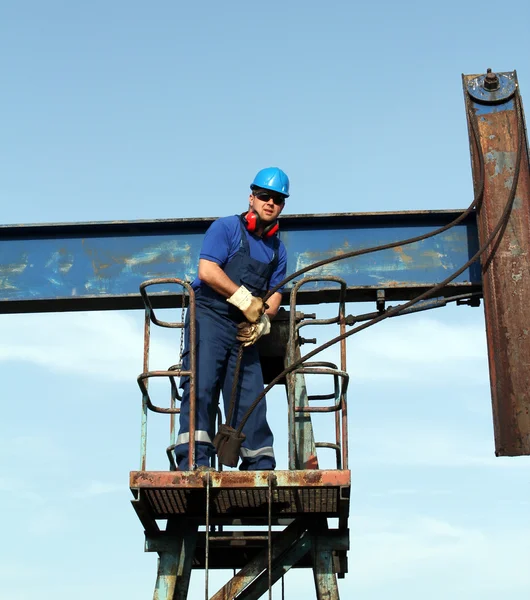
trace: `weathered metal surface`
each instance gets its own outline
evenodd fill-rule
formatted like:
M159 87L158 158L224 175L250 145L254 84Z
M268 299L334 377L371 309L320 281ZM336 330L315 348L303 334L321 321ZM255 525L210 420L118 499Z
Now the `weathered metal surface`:
M176 587L177 579L178 553L161 552L159 556L157 575L153 600L173 600Z
M333 571L333 553L328 549L324 549L315 539L311 549L313 557L313 573L317 600L339 600L339 593L336 574Z
M140 308L142 304L138 291L140 284L147 279L175 277L190 281L195 277L203 234L214 219L181 219L166 221L0 226L0 312L27 312ZM333 263L309 274L314 275L336 275L345 279L348 287L347 300L374 299L378 289L385 289L387 299L408 299L435 282L442 281L451 270L464 263L477 249L477 240L475 219L471 217L445 233L424 241ZM281 237L287 248L291 273L314 262L355 250L395 241L432 231L454 219L458 213L454 211L418 211L412 212L315 215L290 215L281 218ZM321 282L307 287L299 297L300 304L325 301L338 295L334 287ZM450 286L451 293L480 287L480 272L473 265ZM157 299L157 305L179 305L180 296L168 293Z
M487 103L505 101L513 96L517 87L516 80L512 73L504 74L500 74L492 73L490 68L487 73L479 76L466 76L466 89L473 100Z
M130 488L135 489L172 488L205 490L205 473L196 471L132 471L130 475ZM351 479L350 470L327 470L293 471L278 470L274 471L277 480L276 488L349 487ZM268 489L268 471L223 471L223 472L210 472L212 489L220 488L231 489Z
M346 393L348 382L348 376L346 372L346 341L342 340L340 344L341 370L334 364L326 362L306 362L287 376L289 451L289 469L318 469L317 447L335 449L337 469L347 468L347 420ZM290 331L286 356L286 367L301 358L300 344L301 340L300 331L304 326L331 325L338 325L340 336L346 332L345 308L346 284L343 279L333 276L321 276L319 277L306 277L295 284L291 292L290 307ZM330 284L338 284L339 291L337 316L325 319L317 319L316 314L302 315L296 312L298 296L306 286L323 282ZM315 443L310 413L319 413L334 412L335 428L335 441ZM324 395L307 395L305 374L317 374L331 376L334 387L333 393ZM327 406L310 406L311 400L330 400L334 402Z
M336 531L330 531L327 520L322 518L318 518L312 521L310 531L312 540L311 551L313 562L313 573L317 600L338 600L339 596L336 573L341 561L339 557L345 557L345 553L349 547L349 539L346 528ZM340 548L337 542L342 542L342 547ZM335 552L340 549L341 551Z
M150 511L147 503L142 496L142 490L136 489L132 491L135 499L131 501L133 507L143 526L146 533L153 535L160 533L160 529L155 519Z
M307 533L301 535L291 547L281 556L281 560L276 561L272 566L258 575L238 596L238 600L257 600L263 596L267 590L271 590L273 584L275 583L310 551L311 547L311 538ZM271 593L268 598L272 598Z
M234 522L237 518L247 524L262 524L267 521L268 509L268 472L213 472L209 473L172 471L166 472L145 471L130 473L130 485L133 492L141 502L141 514L153 520L184 516L205 523L206 489L206 476L210 476L211 485L210 518L212 523ZM272 495L271 513L275 525L285 518L311 515L339 518L340 527L346 527L349 510L350 472L337 470L316 470L312 471L274 471L276 481Z
M324 514L330 517L338 517L340 512L340 490L336 488L314 488L285 488L274 491L272 509L275 517L280 515L284 517L308 514ZM158 519L168 518L177 515L187 514L192 518L202 518L204 514L204 499L205 491L174 489L148 489L144 494L151 513ZM239 489L235 491L223 489L215 492L211 505L211 513L215 516L244 516L248 518L255 517L265 518L267 514L267 494L265 490Z
M482 256L484 300L496 449L497 456L530 455L530 191L530 172L528 156L528 143L523 122L520 129L524 135L519 173L514 204L504 234L493 243L494 253L490 250ZM510 97L502 102L495 98L495 103L479 102L466 93L466 106L470 108L478 128L480 149L484 157L485 167L483 205L478 214L478 231L481 244L488 238L501 218L510 194L516 168L519 132L516 97ZM477 190L481 179L479 157L470 126L470 136L474 183ZM463 77L464 90L481 76L469 75ZM514 72L501 74L503 79L509 78L515 86L517 79ZM482 94L487 99L487 91Z
M175 445L175 414L180 413L180 407L176 407L177 384L174 377L181 376L189 377L189 416L190 420L189 435L191 440L195 440L196 418L195 394L196 384L196 342L195 293L189 284L178 278L169 278L162 280L147 280L140 285L140 292L145 307L144 328L143 373L138 376L137 381L142 393L142 418L141 427L140 470L146 470L147 434L148 411L170 415L170 446L168 450L168 457L171 465L175 468L175 464L172 452ZM182 332L185 325L184 321L167 322L157 319L147 288L155 289L159 286L163 287L166 285L177 285L180 289L189 311L190 319L189 334L190 340L189 363L189 370L183 370L181 365L173 365L164 371L149 371L149 362L151 339L151 322L163 328L178 329ZM158 377L166 378L170 384L170 407L162 407L155 405L151 399L149 392L149 379ZM188 460L190 465L195 464L195 444L189 444ZM182 360L183 346L183 339L181 335L181 343L179 360ZM182 319L185 317L182 310Z
M229 581L218 592L212 596L211 600L229 600L233 598L238 594L266 568L268 564L268 552L265 548L251 560ZM304 532L304 528L299 521L295 521L278 535L272 548L272 560L276 561L283 553L289 549Z
M198 526L188 522L179 521L178 535L172 535L171 543L165 544L159 544L159 556L158 569L153 600L183 600L187 598L198 531ZM150 541L149 536L146 536L146 549L148 549Z
M225 544L220 544L216 538L211 538L209 549L209 570L225 570L242 569L266 547L266 542L262 542L247 540L244 543L235 541L229 546ZM204 570L205 560L205 549L204 544L200 539L201 546L197 545L193 563L193 569ZM312 562L311 558L308 554L300 560L293 568L299 569L312 568ZM273 532L273 539L276 541L278 532ZM344 572L339 576L344 576Z
M307 391L304 374L290 373L287 377L287 386L289 431L289 469L318 469L318 460L311 418L309 412L295 412L309 407ZM301 358L300 350L297 345L295 350L286 358L285 367L289 366L293 362Z

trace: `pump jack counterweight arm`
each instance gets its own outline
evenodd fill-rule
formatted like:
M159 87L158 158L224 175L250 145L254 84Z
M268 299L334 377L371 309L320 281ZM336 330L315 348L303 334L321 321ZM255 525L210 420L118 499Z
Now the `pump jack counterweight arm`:
M470 147L475 188L480 185L481 175L480 156L488 155L483 205L477 215L479 242L490 236L493 224L498 220L507 188L515 186L515 205L505 225L505 235L499 235L494 244L495 252L482 256L483 290L496 452L498 456L530 455L530 336L528 332L530 320L530 187L530 170L527 140L516 72L494 73L490 71L484 75L463 75L463 85L470 129L478 123L478 137L470 130Z

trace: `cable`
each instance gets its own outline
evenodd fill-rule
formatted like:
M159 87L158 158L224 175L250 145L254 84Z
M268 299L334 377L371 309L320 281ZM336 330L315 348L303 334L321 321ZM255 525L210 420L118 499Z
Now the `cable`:
M237 429L237 433L240 434L252 412L259 402L274 385L309 359L338 342L386 319L433 295L462 273L483 254L500 231L505 229L512 209L515 197L522 160L523 140L521 105L518 90L514 97L514 105L516 110L518 138L516 165L511 190L502 215L497 224L484 243L472 258L450 276L438 284L406 303L389 310L368 322L358 326L346 333L336 337L300 358L284 370L269 383L249 407ZM302 273L326 263L394 246L430 237L450 227L446 226L435 232L407 240L406 242L396 243L350 253L311 265L286 278L284 282L288 281ZM474 119L470 119L476 142L481 172L478 192L469 208L462 214L469 213L472 206L482 204L484 185L484 160ZM275 287L266 297L270 296L275 290L283 284ZM451 223L462 221L462 215Z
M325 259L312 264L305 267L288 276L273 288L267 292L264 298L264 302L273 294L288 283L300 275L316 268L334 262L400 246L408 245L440 234L457 225L465 219L475 208L478 209L482 202L484 187L484 158L482 152L480 151L479 136L474 117L469 109L468 111L469 120L476 145L479 150L478 154L480 178L478 182L478 188L473 200L469 206L459 216L449 223L431 232L410 238L373 247L361 249Z
M338 261L399 246L408 245L434 236L440 234L457 225L469 215L473 209L477 209L481 206L484 188L484 158L480 148L478 129L473 115L470 109L468 109L468 115L474 139L478 150L479 170L480 176L476 193L473 200L467 209L461 213L458 217L446 225L431 232L410 238L374 247L357 250L344 254L324 259L301 269L288 276L268 292L264 297L264 302L287 283L291 281L302 274L319 267ZM234 383L232 387L229 412L231 417L236 395L237 380L242 354L241 347L236 362L236 374L234 378ZM226 422L229 426L230 419L227 418Z

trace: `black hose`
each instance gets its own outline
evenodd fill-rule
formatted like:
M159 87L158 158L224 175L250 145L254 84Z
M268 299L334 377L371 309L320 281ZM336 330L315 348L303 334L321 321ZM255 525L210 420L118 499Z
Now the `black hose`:
M269 383L249 407L238 426L237 432L241 433L250 415L259 402L274 385L309 359L338 342L373 325L398 314L413 305L433 295L462 273L474 262L481 257L500 231L504 232L514 203L523 153L523 143L522 118L520 100L517 90L514 98L517 120L518 139L516 165L511 190L502 215L497 224L487 239L472 258L445 280L404 304L388 310L370 321L358 326L346 333L336 337L300 358L284 370ZM484 187L484 159L474 118L469 110L470 121L476 144L480 168L480 177L478 191L469 208L450 224L446 225L435 232L400 242L354 252L324 260L307 267L290 276L268 293L267 298L285 283L302 273L327 263L378 250L386 249L398 245L403 245L441 233L462 220L462 214L467 216L474 206L478 206L482 203ZM491 255L486 263L489 265ZM497 249L497 243L493 250Z

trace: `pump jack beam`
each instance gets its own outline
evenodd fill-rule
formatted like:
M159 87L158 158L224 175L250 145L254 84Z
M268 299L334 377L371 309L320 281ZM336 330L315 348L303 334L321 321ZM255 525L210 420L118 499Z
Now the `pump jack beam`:
M530 171L526 130L522 116L519 129L522 136L522 153L514 203L503 235L498 235L490 250L482 255L483 287L496 451L497 456L530 455L530 185ZM499 221L507 202L516 169L519 119L515 99L518 85L516 72L462 76L469 125L470 112L476 120L480 147L485 163L483 203L478 213L478 229L480 244L484 243ZM470 128L470 142L475 190L479 187L481 177L477 148Z
M0 313L13 313L144 308L138 286L148 279L175 277L190 281L195 278L203 235L213 218L146 221L0 226ZM410 299L446 277L448 273L466 262L477 249L477 233L474 215L470 215L466 220L443 234L410 245L339 261L309 272L309 275L336 275L347 281L347 301L375 300L379 289L384 291L388 300ZM287 215L281 218L281 238L285 243L291 272L319 261L354 250L397 241L432 231L454 220L461 211L429 211L308 215ZM480 269L473 265L439 295L444 296L481 290ZM335 302L339 296L335 286L328 286L323 282L306 288L299 294L298 304ZM181 289L169 289L153 299L154 307L179 306ZM284 295L284 304L289 304L289 285Z

